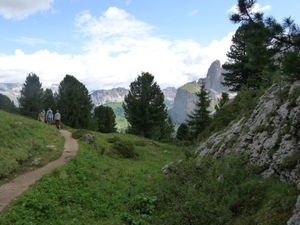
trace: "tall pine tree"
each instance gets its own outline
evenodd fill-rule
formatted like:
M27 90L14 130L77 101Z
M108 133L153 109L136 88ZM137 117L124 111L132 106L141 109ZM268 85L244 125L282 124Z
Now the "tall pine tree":
M113 133L117 131L116 126L116 116L112 108L107 106L100 105L94 109L94 117L96 118L97 122L97 127L98 127L97 131L103 133Z
M203 79L201 79L201 89L196 94L198 98L197 102L195 104L195 109L191 112L192 113L187 115L188 119L186 120L187 124L189 127L193 138L197 138L200 133L208 126L211 121L210 112L208 109L210 106L211 100L209 94L209 93L205 88L205 83Z
M164 128L165 122L167 118L167 111L166 106L164 103L164 95L160 88L154 80L154 76L147 72L142 72L142 74L138 76L136 80L130 84L130 88L129 92L124 99L123 106L125 113L125 117L129 124L128 131L126 132L149 138L159 139L163 138L164 134Z
M228 86L230 91L240 91L241 87L244 86L248 89L256 89L265 84L270 84L269 77L264 75L272 66L272 62L271 58L275 55L274 49L270 47L272 38L268 29L264 23L263 14L258 12L254 13L252 12L257 1L251 0L238 0L238 12L231 15L230 20L234 23L241 23L241 26L237 30L232 40L233 43L228 54L227 52L228 61L224 64L222 66L225 71L224 76L224 85Z
M85 85L78 81L74 76L70 75L66 75L64 79L60 82L57 99L58 108L60 111L63 123L71 127L76 128L83 128L87 129L90 125L91 117L92 103L91 98Z
M57 105L55 101L54 95L51 89L47 88L44 92L43 99L43 108L46 112L49 107L54 111L57 109Z
M36 119L38 118L38 113L42 110L43 104L42 106L43 100L43 92L42 85L39 80L39 78L36 74L32 73L29 73L29 74L26 78L25 82L21 91L21 95L19 98L18 97L20 114L26 116Z

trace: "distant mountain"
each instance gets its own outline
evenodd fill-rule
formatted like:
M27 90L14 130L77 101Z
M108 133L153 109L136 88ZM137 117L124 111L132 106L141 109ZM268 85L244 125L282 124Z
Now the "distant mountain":
M120 87L116 88L114 88L107 90L97 90L93 91L90 93L92 101L95 106L103 105L107 103L116 102L123 102L124 100L125 95L129 94L128 93L128 90L124 88Z
M185 122L187 118L187 115L191 113L195 107L195 102L198 100L196 94L200 90L202 77L197 81L189 82L178 89L174 100L174 104L173 108L168 111L168 113L172 119L175 124L180 124ZM222 92L228 92L227 88L223 86L221 82L224 80L224 76L222 75L223 71L220 61L218 60L213 62L208 70L207 75L204 79L205 83L205 88L210 92L210 96L212 99L212 109L217 99L221 97Z
M119 102L123 102L124 100L125 95L127 95L129 90L121 87L117 87L119 88L114 88L107 90L99 90L91 91L90 93L91 99L94 105L96 106L103 105L109 103ZM17 83L0 83L0 93L7 96L13 101L14 101L15 105L18 106L18 102L17 98L21 97L20 96L20 92L23 86L23 84ZM165 98L165 103L168 108L174 107L173 106L174 100L176 93L177 89L173 87L168 87L161 91L163 91ZM58 92L59 84L53 84L48 88L54 92L52 93Z
M12 101L13 101L16 106L18 106L18 99L20 96L20 91L22 90L23 84L17 83L0 83L0 93L7 96Z

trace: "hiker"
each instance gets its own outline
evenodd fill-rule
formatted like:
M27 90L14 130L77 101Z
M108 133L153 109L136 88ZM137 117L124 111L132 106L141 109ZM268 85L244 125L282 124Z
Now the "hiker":
M38 120L42 122L45 122L45 110L41 110L43 111L39 113Z
M56 113L54 117L55 121L56 128L57 127L60 131L61 127L60 126L61 116L58 109L57 111L56 109Z
M53 121L53 113L51 109L52 108L49 108L46 114L46 118L48 126L49 125L51 125Z

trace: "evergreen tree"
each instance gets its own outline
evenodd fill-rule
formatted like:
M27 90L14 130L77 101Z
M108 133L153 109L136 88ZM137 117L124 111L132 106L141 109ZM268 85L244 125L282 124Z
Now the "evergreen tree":
M185 141L190 140L191 138L190 130L187 124L183 123L179 126L179 127L177 131L176 137L178 140Z
M57 105L55 101L54 95L51 89L47 88L44 92L43 99L43 108L46 112L49 107L54 111L54 114L56 109L57 109Z
M42 106L43 100L43 92L42 85L39 80L39 78L36 74L32 73L30 73L26 78L25 82L21 91L21 95L18 99L20 108L19 108L21 115L27 116L35 119L37 118L39 113L42 109L43 105Z
M174 125L170 116L169 115L165 121L164 127L163 125L162 127L162 135L165 140L170 140L175 131L175 125Z
M166 107L164 103L164 97L163 93L160 88L154 80L154 76L147 72L143 72L135 81L130 84L130 88L129 92L124 99L123 106L125 113L124 113L129 125L127 132L133 134L140 135L144 137L150 138L161 139L163 136L163 127L167 118L167 111Z
M211 101L209 96L209 92L205 89L205 83L203 79L202 78L201 89L201 90L196 93L198 100L195 104L195 108L192 113L187 115L189 117L186 121L191 131L192 136L193 138L197 138L200 133L208 126L211 120L209 108Z
M230 16L230 20L234 23L241 23L241 26L237 30L232 40L233 43L230 50L227 54L228 60L223 66L226 71L224 74L224 85L228 86L230 91L240 91L241 86L244 85L248 89L256 89L265 84L270 84L270 77L265 75L268 70L272 67L272 61L271 59L276 53L275 49L270 47L271 43L272 37L267 26L265 25L262 13L252 13L254 7L257 1L249 0L238 0L238 12Z
M88 129L90 125L91 116L92 104L91 98L86 87L73 76L71 75L66 75L64 79L60 82L57 99L58 108L60 109L60 112L63 119L63 123L68 126L75 128L83 128Z
M226 92L222 92L221 98L219 100L218 98L218 103L215 107L216 112L217 111L224 105L229 101L229 94Z
M97 131L101 132L102 133L113 133L117 131L116 125L116 116L112 108L107 106L100 105L94 109L94 117L96 118L98 127Z
M224 78L224 82L222 82L222 84L228 87L230 92L231 91L236 92L240 91L241 88L243 84L246 84L249 77L251 73L251 71L247 66L249 60L246 53L246 45L244 28L243 26L238 28L235 34L232 39L232 45L230 46L230 50L226 55L228 58L227 62L221 66L225 71L225 73L223 73Z
M16 113L17 111L17 109L13 102L13 101L10 100L6 95L0 94L0 110L4 110L4 111L12 113Z

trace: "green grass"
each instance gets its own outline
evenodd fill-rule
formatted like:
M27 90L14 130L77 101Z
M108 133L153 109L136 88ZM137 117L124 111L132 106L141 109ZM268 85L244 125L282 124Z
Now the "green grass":
M9 179L15 177L13 176L46 164L52 160L56 159L62 154L64 143L64 139L59 132L54 126L48 126L44 123L5 112L0 110L0 141L1 145L0 150L0 179L1 177L0 184L4 182L4 178ZM40 164L36 166L30 163L36 158L43 158ZM51 150L45 146L54 145L57 150Z
M55 169L31 186L29 190L15 200L0 216L0 225L19 224L34 224L38 225L49 224L92 224L114 225L133 224L229 224L233 225L262 224L285 224L291 215L299 192L293 185L281 182L275 177L264 179L258 175L259 168L249 165L247 155L238 155L233 153L217 159L207 155L197 165L193 153L196 147L183 147L168 143L162 143L131 135L118 133L110 134L99 133L86 130L72 130L73 136L79 140L79 150L77 156L62 167ZM9 153L11 145L7 147L11 142L9 138L14 135L14 142L22 146L28 145L32 149L45 144L61 143L62 138L54 127L48 127L41 123L18 116L0 112L1 128L1 142L5 143L5 150L1 152L1 156ZM85 141L80 138L87 133L91 133L95 138L91 141ZM172 162L169 168L170 173L166 176L162 172L162 167ZM43 141L33 144L36 137ZM131 153L129 158L123 151ZM3 137L4 131L11 132ZM27 131L28 137L23 130Z
M198 83L194 82L189 82L185 84L181 87L180 88L188 91L192 93L196 93L196 92L200 91L200 85Z
M162 178L161 170L163 166L173 161L183 158L184 154L180 147L172 145L159 143L149 140L126 134L105 134L90 132L95 136L95 141L85 142L79 139L80 145L80 149L76 158L72 160L65 166L59 169L55 169L52 173L47 175L14 203L0 218L0 224L15 224L19 221L24 221L24 223L41 224L119 224L123 217L130 218L131 213L130 210L135 207L142 208L143 206L138 207L140 196L151 199L153 195L159 193L158 181ZM130 142L135 145L135 150L139 155L130 159L124 158L113 150L113 140ZM144 220L142 216L138 216L138 219ZM170 153L163 153L167 149Z

